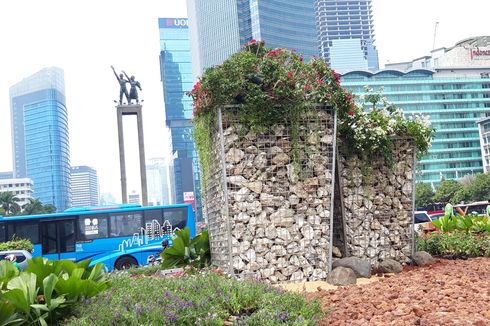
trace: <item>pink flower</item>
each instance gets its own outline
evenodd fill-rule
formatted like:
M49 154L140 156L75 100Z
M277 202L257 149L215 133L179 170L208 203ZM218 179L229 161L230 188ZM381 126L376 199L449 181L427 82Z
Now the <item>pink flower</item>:
M308 84L307 84L305 85L304 86L304 91L311 91L312 90L312 86Z
M287 74L288 78L293 78L293 73L290 71L289 70Z
M299 56L299 61L303 61L303 56Z

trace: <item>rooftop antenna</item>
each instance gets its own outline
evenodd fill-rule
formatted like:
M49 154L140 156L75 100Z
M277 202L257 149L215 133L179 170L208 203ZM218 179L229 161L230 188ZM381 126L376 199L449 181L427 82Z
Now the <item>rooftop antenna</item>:
M433 46L432 50L436 49L435 48L436 41L437 31L439 23L440 22L436 22L435 25L433 39Z

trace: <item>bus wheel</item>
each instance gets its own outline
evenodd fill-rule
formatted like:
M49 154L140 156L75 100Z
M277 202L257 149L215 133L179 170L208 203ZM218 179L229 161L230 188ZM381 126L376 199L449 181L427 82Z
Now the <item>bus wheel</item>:
M128 269L132 267L138 266L136 259L130 256L123 256L116 261L115 265L115 269L120 270Z

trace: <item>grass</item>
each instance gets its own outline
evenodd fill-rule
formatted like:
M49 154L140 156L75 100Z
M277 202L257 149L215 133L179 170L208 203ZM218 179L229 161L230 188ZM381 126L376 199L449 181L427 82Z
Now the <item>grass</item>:
M289 293L261 282L242 281L207 270L191 275L186 275L176 278L164 278L146 277L144 271L137 276L126 273L119 273L112 276L113 287L94 299L77 306L73 317L65 321L65 325L222 325L229 320L235 325L315 325L323 316L320 304L316 301L308 302L299 294Z

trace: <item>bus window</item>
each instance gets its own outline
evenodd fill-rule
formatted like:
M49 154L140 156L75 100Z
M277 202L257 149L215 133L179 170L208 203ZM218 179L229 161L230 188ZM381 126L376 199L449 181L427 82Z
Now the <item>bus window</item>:
M0 242L5 242L7 238L6 237L6 230L5 225L4 223L0 223Z
M161 225L163 225L163 217L162 210L160 209L155 209L151 210L146 210L144 211L145 223L151 223L155 220L156 221Z
M126 236L130 236L136 233L140 233L142 225L142 213L124 213L122 214L112 215L112 213L110 217L111 229L111 237Z
M67 221L60 221L58 226L59 230L60 240L60 252L71 252L75 251L75 227L74 222L73 220L69 220Z
M22 239L26 239L30 240L34 244L39 243L39 228L37 222L29 222L25 221L20 223L9 223L7 227L7 237L9 240L14 237Z
M104 238L108 237L108 223L106 215L86 215L79 217L79 240L88 240Z
M178 228L178 229L182 229L186 227L187 219L187 208L184 207L182 208L164 209L164 219L169 222L173 229Z

